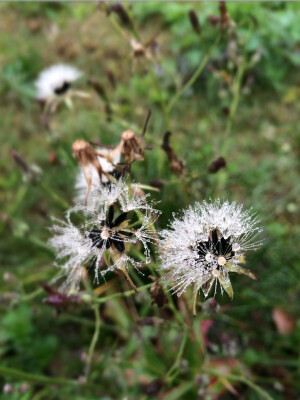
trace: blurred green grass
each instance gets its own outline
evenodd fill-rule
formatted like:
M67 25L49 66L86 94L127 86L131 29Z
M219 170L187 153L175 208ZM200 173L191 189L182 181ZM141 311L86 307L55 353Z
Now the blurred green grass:
M299 283L300 267L298 244L300 238L299 219L299 79L300 9L298 3L228 3L228 9L233 19L241 24L240 38L250 37L244 51L249 55L262 47L262 58L251 72L252 83L248 93L242 93L238 110L228 142L227 167L215 175L207 174L208 165L221 153L226 116L222 110L230 104L230 93L223 97L218 82L207 67L190 91L185 92L171 114L171 141L178 156L186 161L186 168L195 179L185 183L170 173L166 157L160 147L166 127L161 105L161 96L168 100L197 66L206 49L214 40L217 29L209 25L207 16L218 13L217 3L137 3L128 5L132 17L145 42L157 32L162 69L157 72L161 90L155 87L149 74L140 69L134 72L130 46L114 29L108 18L94 4L86 3L1 3L0 45L3 50L0 56L0 126L2 142L0 147L1 255L1 325L0 329L1 361L5 366L50 376L66 376L76 379L82 374L81 354L87 349L93 329L93 314L83 307L54 316L51 308L42 302L42 296L20 303L7 298L7 293L30 294L54 276L53 255L44 245L49 235L50 216L62 217L63 211L37 187L24 184L10 154L14 148L30 163L37 163L43 169L42 182L71 204L76 165L71 156L71 143L78 138L117 145L121 133L126 127L140 134L149 107L153 111L145 141L153 150L147 151L144 163L133 164L134 180L148 184L154 179L163 179L166 183L158 197L162 214L160 226L165 226L172 214L193 201L216 196L241 202L257 211L264 227L265 246L248 256L247 265L260 277L260 282L252 282L241 276L233 277L235 297L232 303L218 298L227 308L225 313L213 315L204 312L193 324L197 332L200 328L199 319L212 318L215 324L211 332L214 345L210 351L212 359L230 357L223 334L229 336L236 347L234 356L250 369L256 380L275 399L294 399L299 388ZM99 384L100 389L62 387L42 393L43 389L33 386L24 398L33 398L40 392L44 399L79 399L158 398L143 394L143 383L166 374L176 356L180 341L178 327L169 321L151 326L136 322L136 308L141 318L149 315L164 319L165 314L150 304L150 296L145 292L138 295L135 300L112 300L104 308L105 320L92 379ZM93 76L101 81L114 107L113 119L108 123L103 101L95 95L86 102L76 101L74 111L61 107L54 120L59 142L49 138L40 120L40 110L34 99L34 81L41 69L57 62L71 63L84 71L86 78ZM169 386L162 389L168 399L195 399L201 387L194 383L204 359L195 356L195 344L189 337L180 373ZM296 328L292 334L285 336L278 333L272 321L272 310L278 306L298 316ZM234 73L222 60L227 44L225 39L214 52L211 63ZM202 32L200 41L191 28L187 14L192 7L199 16ZM244 399L258 399L257 394L241 386ZM107 79L107 69L115 75L117 84L114 90ZM2 394L0 398L23 398L18 392L10 396ZM50 163L50 152L56 152L57 163ZM17 277L10 280L3 277L8 271ZM275 389L277 380L283 386L282 391ZM11 377L4 377L3 384L10 381ZM231 398L228 393L219 398ZM86 90L84 79L80 86Z

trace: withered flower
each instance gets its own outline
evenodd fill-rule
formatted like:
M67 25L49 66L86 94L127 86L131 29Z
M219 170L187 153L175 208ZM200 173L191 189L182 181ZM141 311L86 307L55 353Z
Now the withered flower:
M86 202L91 189L92 181L92 173L91 166L97 171L100 182L102 182L104 176L108 177L108 173L104 171L102 167L98 158L98 154L92 147L89 143L83 140L76 140L72 146L72 155L76 158L79 165L82 169L85 179L87 183L87 192L86 196L85 201Z
M117 4L113 4L107 7L106 11L108 16L112 13L114 13L118 15L121 21L124 26L130 27L132 26L132 22L124 6L120 3L115 3Z
M166 153L168 157L169 163L170 171L175 174L181 176L185 175L187 171L184 165L184 162L177 157L174 151L169 142L170 136L171 136L171 132L167 131L164 136L163 141L162 148Z
M219 7L221 20L220 21L221 27L222 29L226 29L231 26L232 26L232 21L230 15L227 11L226 5L224 1L220 1L222 2L219 2Z
M225 168L226 164L226 159L225 161L224 157L219 157L211 163L208 169L209 172L211 173L215 173L219 171L220 169Z
M197 15L194 10L190 10L189 12L189 16L190 22L196 34L197 33L199 36L201 33L201 29Z
M117 180L121 178L122 173L117 166L120 160L120 154L118 154L112 159L111 154L112 150L105 149L100 146L99 151L95 151L96 156L101 167L103 172L102 179L103 185L110 185L110 180ZM79 201L84 202L87 194L88 186L87 181L85 177L84 171L80 166L76 175L75 188L76 195L75 200L77 203ZM90 168L92 184L97 184L99 181L99 175L97 170L94 165L90 164ZM107 175L103 174L106 173Z
M142 161L144 158L144 147L141 141L134 132L130 130L125 130L121 136L121 140L119 144L113 152L113 154L120 154L124 157L126 164L130 164L135 161Z
M124 131L121 136L121 140L119 144L109 155L113 158L119 155L123 156L126 163L128 167L135 161L143 161L144 157L145 149L149 149L144 146L143 144L146 131L151 114L151 110L149 110L146 119L141 136L137 138L137 136L133 131L129 130Z
M150 60L148 61L154 62L155 60L156 55L157 51L157 46L156 37L157 37L159 33L157 33L145 43L142 43L133 38L130 39L130 43L132 50L132 55L134 59L136 62L140 59L144 58ZM136 65L135 63L134 66Z
M209 19L212 25L219 25L222 31L224 31L235 27L235 22L232 20L230 15L227 10L226 5L224 1L219 1L219 6L220 16L210 15Z

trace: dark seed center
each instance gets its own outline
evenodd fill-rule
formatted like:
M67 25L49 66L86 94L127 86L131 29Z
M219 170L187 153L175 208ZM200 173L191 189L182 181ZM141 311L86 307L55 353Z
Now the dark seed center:
M91 230L88 234L88 238L92 240L93 247L98 247L96 248L102 249L105 242L105 248L107 249L114 245L116 249L120 252L124 252L125 248L124 240L124 236L131 237L133 233L125 231L121 229L115 229L119 226L125 221L127 217L127 213L121 213L114 221L114 209L111 205L107 213L105 221L102 221L100 229L96 228Z
M54 90L55 94L60 95L61 95L68 91L71 86L72 85L68 82L63 82L63 84L59 87Z
M219 232L217 230L213 230L209 236L208 240L206 241L197 242L197 251L198 255L201 260L209 253L216 257L220 257L229 258L233 257L236 253L232 250L232 246L230 242L230 237L226 239L220 236ZM219 270L219 264L217 268Z

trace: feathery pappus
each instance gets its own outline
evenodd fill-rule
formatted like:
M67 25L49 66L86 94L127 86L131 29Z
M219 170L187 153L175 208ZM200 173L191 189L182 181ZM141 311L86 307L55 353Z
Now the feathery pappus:
M161 271L164 275L162 279L164 283L180 296L192 284L194 288L194 312L197 293L201 287L206 298L215 283L215 294L218 282L220 284L221 292L226 291L230 298L234 297L229 275L230 271L246 275L253 279L257 279L254 274L240 265L244 260L246 251L255 249L260 246L261 242L258 237L262 230L258 225L259 220L248 211L243 211L243 206L218 199L214 202L208 203L204 201L202 204L198 203L184 211L181 217L174 216L169 229L162 230L160 244Z
M141 244L144 248L145 262L150 263L150 254L149 243L153 243L156 239L156 234L153 229L153 225L158 216L158 212L147 199L147 195L141 196L138 185L131 185L123 180L111 182L109 186L99 183L93 184L87 204L80 202L67 212L65 221L55 220L54 225L51 230L54 235L48 242L56 250L57 256L57 266L62 270L62 274L67 277L62 289L77 290L83 275L83 266L94 269L96 283L100 275L104 276L107 272L117 269L123 272L133 288L136 289L128 274L129 265L139 268L144 264L140 261L135 259L128 253L131 245ZM98 266L102 263L104 258L108 268L103 270ZM76 214L80 223L74 223Z

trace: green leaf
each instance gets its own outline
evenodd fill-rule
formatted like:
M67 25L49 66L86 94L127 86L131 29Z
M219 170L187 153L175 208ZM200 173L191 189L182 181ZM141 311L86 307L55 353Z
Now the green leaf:
M165 400L173 400L182 399L182 397L184 394L192 389L193 389L194 385L193 383L189 382L181 385L175 389L166 397L165 396Z
M226 292L230 298L231 299L233 299L233 291L231 283L229 278L230 277L226 278L220 274L220 276L218 278L221 285Z
M240 266L236 266L228 265L227 263L226 268L227 270L231 272L233 272L247 276L252 279L258 281L259 279L257 276L248 269L244 268Z

